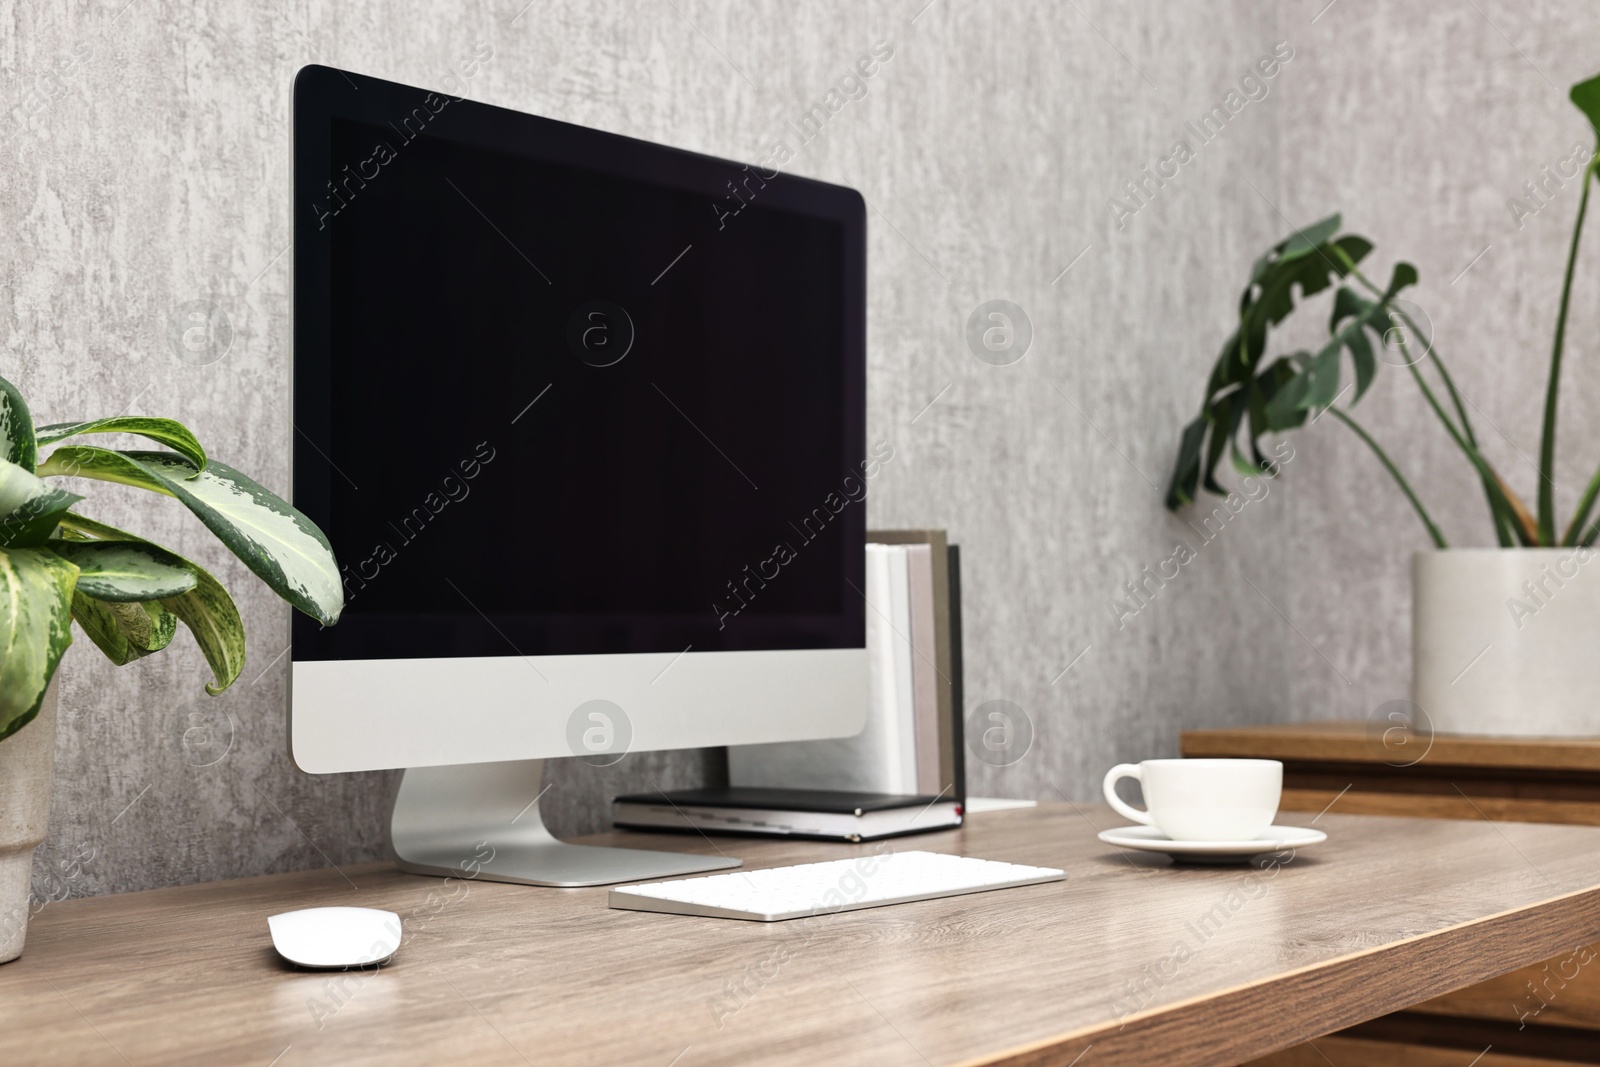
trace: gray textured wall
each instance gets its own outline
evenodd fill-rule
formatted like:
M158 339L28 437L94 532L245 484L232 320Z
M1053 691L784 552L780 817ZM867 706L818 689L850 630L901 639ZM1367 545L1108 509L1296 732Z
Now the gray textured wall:
M1581 4L1117 3L853 3L567 2L186 4L168 0L0 4L0 201L10 253L0 265L4 367L47 420L125 411L180 417L223 459L282 489L288 473L288 98L293 71L315 60L435 87L481 44L495 50L464 90L477 99L728 157L758 158L878 40L895 56L791 163L793 171L859 187L870 203L871 434L897 447L870 500L872 525L944 525L965 550L969 704L1005 698L1026 709L1038 733L1029 755L1005 769L974 762L974 791L1088 799L1108 763L1174 751L1182 727L1362 714L1405 689L1408 667L1406 554L1424 544L1417 524L1371 462L1331 419L1298 436L1288 474L1207 545L1159 504L1180 423L1190 415L1251 258L1289 229L1343 206L1349 225L1422 268L1424 304L1502 469L1530 493L1542 369L1574 194L1515 226L1504 201L1589 134L1563 93L1600 60L1584 52L1600 13ZM204 662L184 638L162 655L116 670L82 641L65 663L52 836L38 859L41 891L84 894L311 866L375 856L390 783L386 776L303 776L287 760L283 726L286 612L180 508L95 483L93 511L204 561L236 592L252 637L244 678L219 700L203 697ZM1392 371L1361 408L1463 543L1485 543L1489 531L1465 467ZM606 795L623 788L683 785L717 772L714 753L634 755L608 771L560 764L545 803L565 833L598 827ZM1119 228L1110 202L1280 41L1295 55L1227 128ZM1596 402L1592 283L1577 303L1560 493L1574 497L1600 442L1581 416ZM1009 367L980 363L964 342L968 314L994 297L1022 305L1035 332L1028 355ZM178 359L168 333L179 307L197 299L221 309L234 331L227 355L204 367ZM1199 554L1145 609L1118 622L1108 600L1183 540ZM427 447L400 419L396 448Z

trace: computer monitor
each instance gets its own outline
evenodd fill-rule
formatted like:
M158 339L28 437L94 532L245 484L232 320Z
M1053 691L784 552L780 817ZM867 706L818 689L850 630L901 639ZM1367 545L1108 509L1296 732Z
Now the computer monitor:
M557 885L595 884L710 869L736 862L647 850L587 849L555 842L538 818L539 759L575 756L606 762L637 751L849 736L863 729L868 699L864 588L867 453L865 435L865 218L862 198L850 189L666 147L317 65L299 71L293 91L294 503L329 535L343 572L347 607L335 628L296 618L292 642L290 733L293 761L314 774L407 767L391 824L395 853L409 869Z

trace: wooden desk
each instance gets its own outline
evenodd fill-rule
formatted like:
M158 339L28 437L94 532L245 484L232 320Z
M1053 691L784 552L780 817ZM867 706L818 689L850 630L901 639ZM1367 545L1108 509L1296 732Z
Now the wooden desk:
M1285 763L1283 810L1561 823L1600 826L1600 740L1542 740L1440 735L1429 739L1358 722L1325 722L1195 731L1181 735L1184 756L1274 758ZM1342 1067L1460 1065L1492 1043L1477 1067L1527 1067L1600 1062L1600 943L1600 929L1593 928L1551 959L1425 1003L1319 1043L1321 1051L1302 1049L1265 1059L1259 1067L1325 1066L1324 1052Z
M1046 806L974 816L963 829L891 842L897 849L926 849L1066 868L1068 881L772 925L608 910L603 889L558 890L414 877L374 864L51 904L35 918L24 958L0 968L0 1063L173 1065L438 1064L637 1064L647 1067L771 1063L1063 1065L1226 1064L1290 1046L1551 955L1600 921L1600 828L1328 815L1318 821L1331 840L1270 869L1187 867L1102 846L1093 833L1120 822L1103 807ZM393 964L374 974L303 973L279 965L269 946L265 917L282 909L351 903L395 910L405 917L407 939ZM612 834L600 841L733 852L755 867L867 853L877 847Z

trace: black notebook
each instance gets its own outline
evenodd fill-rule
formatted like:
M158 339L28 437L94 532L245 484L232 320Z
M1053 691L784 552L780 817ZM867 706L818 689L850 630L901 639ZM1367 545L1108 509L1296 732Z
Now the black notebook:
M787 788L731 787L694 789L615 797L612 820L618 828L814 838L850 841L862 841L960 826L963 806L957 801L939 797Z

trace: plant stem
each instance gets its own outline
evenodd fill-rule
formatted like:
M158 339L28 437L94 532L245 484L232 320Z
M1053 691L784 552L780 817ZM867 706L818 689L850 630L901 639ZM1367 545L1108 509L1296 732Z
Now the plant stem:
M1385 295L1385 291L1377 286L1349 261L1350 274L1355 278L1379 299L1380 305L1392 311L1417 337L1425 337L1427 344L1426 356L1440 374L1455 409L1461 420L1461 427L1466 440L1476 446L1476 437L1458 391L1442 359L1438 354L1432 338L1426 336L1404 310L1395 305Z
M1461 447L1480 474L1490 509L1497 540L1501 547L1513 547L1512 531L1521 532L1511 512L1511 507L1486 464L1477 453L1477 440L1460 395L1431 337L1426 337L1404 310L1393 304L1390 297L1358 269L1354 262L1341 250L1336 249L1346 265L1348 272L1377 298L1379 305L1398 317L1417 337L1425 337L1427 348L1426 356L1441 375L1461 423L1459 431L1434 397L1410 355L1407 342L1402 339L1400 345L1414 378L1438 417L1457 444Z
M1600 518L1597 518L1594 524L1592 525L1584 536L1577 541L1577 545L1584 547L1592 546L1597 537L1600 536Z
M1438 354L1432 338L1429 336L1427 357L1441 376L1455 408L1461 419L1463 431L1467 440L1475 446L1477 443L1471 423L1465 411L1462 399L1442 359ZM1421 336L1421 331L1405 312L1397 307L1393 309L1413 332Z
M1500 547L1512 547L1512 541L1503 526L1503 518L1511 513L1511 508L1491 470L1474 445L1466 441L1449 418L1418 369L1415 361L1410 360L1409 346L1406 341L1400 340L1400 347L1408 362L1408 368L1425 398L1456 443L1461 448L1480 475L1488 497Z
M1540 453L1540 479L1538 509L1540 544L1555 545L1553 483L1554 451L1560 371L1564 344L1564 335L1579 243L1590 189L1590 180L1594 173L1596 160L1592 158L1583 175L1583 185L1569 251L1554 337L1545 404ZM1582 520L1575 517L1574 530L1580 525ZM1585 514L1592 497L1584 505Z
M1495 514L1491 505L1492 516L1495 525L1498 543L1502 547L1512 547L1511 535L1510 531L1514 528L1514 522L1506 516Z
M1592 477L1562 538L1561 544L1565 546L1574 544L1576 535L1586 520L1597 495L1600 494L1600 468Z
M1440 532L1409 484L1385 452L1377 443L1357 422L1339 407L1330 406L1327 410L1352 430L1374 453L1408 499L1427 530L1436 547L1442 549L1448 547Z

